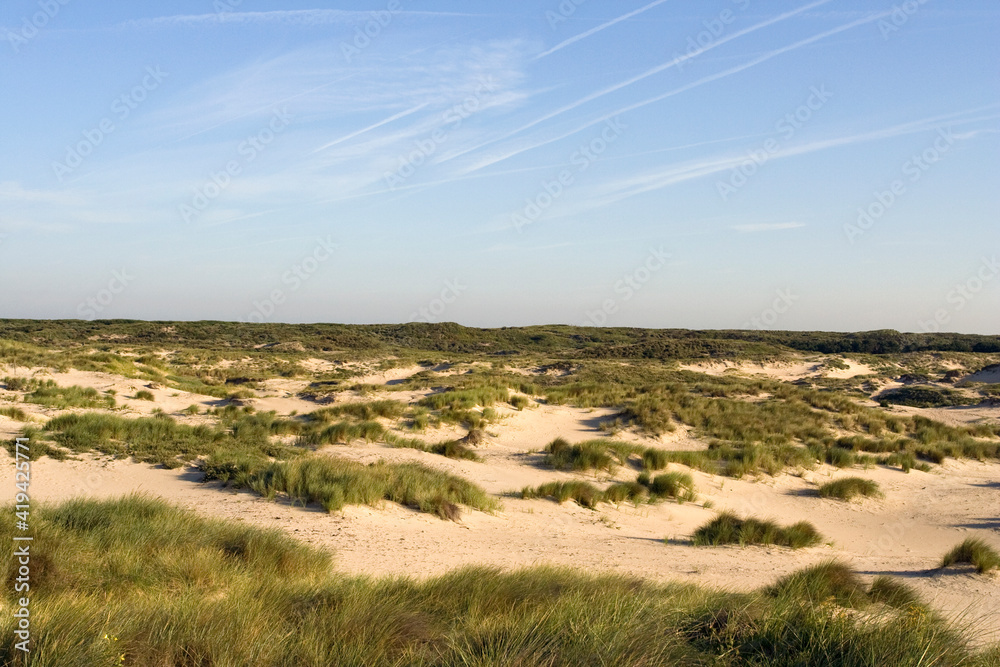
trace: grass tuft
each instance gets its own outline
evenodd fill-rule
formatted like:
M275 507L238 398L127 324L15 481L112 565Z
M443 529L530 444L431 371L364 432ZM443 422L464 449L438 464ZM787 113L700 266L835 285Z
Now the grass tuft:
M939 567L943 569L957 564L968 564L974 566L979 574L984 574L994 569L1000 568L1000 553L994 548L983 540L978 538L968 538L949 552L943 557Z
M864 583L847 565L834 561L828 561L818 565L806 568L779 579L767 592L774 597L790 598L818 604L832 599L842 606L856 608L864 606L868 600Z
M447 519L456 520L460 515L459 504L487 512L500 508L498 502L478 486L461 478L437 471L417 463L390 464L383 461L366 465L344 459L318 455L302 457L288 461L269 461L263 457L244 452L222 451L200 464L208 480L217 479L237 488L246 488L272 500L279 492L299 502L320 504L329 512L341 510L345 505L374 505L387 500Z
M647 473L641 473L636 482L648 488L651 497L655 499L671 498L675 499L680 503L687 501L693 501L697 499L693 479L690 474L674 471L652 477Z
M818 490L820 497L827 498L833 498L848 501L859 496L865 497L880 498L884 497L877 483L872 480L856 477L845 477L822 485Z
M750 518L742 519L729 512L723 512L711 521L697 529L693 536L692 542L696 546L716 546L729 544L752 545L770 545L785 546L795 549L815 545L821 541L822 537L813 525L807 522L799 522L785 528L772 521Z
M892 607L904 609L923 606L923 603L913 588L893 577L881 575L875 578L869 590L868 596L872 601L882 603Z

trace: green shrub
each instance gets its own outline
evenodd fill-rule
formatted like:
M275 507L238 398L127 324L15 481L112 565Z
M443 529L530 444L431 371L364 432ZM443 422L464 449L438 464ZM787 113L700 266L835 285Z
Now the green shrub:
M146 390L138 390L133 398L146 401L155 401L155 396L150 391Z
M848 501L858 496L879 498L883 497L878 484L872 480L856 477L845 477L822 485L818 490L820 497L827 498L833 498Z
M907 386L885 392L879 398L887 403L922 408L957 406L975 404L976 400L968 397L958 391L931 387Z
M979 574L983 574L1000 567L1000 553L982 539L976 538L968 538L949 552L943 557L939 567L943 569L956 564L968 564L974 566Z
M39 380L32 378L8 377L4 377L2 382L7 390L12 391L29 391L38 387Z

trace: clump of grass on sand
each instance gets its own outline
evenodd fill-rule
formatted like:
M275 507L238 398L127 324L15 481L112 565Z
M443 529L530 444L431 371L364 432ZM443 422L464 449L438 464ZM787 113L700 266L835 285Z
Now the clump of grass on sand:
M526 487L521 491L521 498L528 499L550 497L560 504L572 499L583 507L592 508L604 499L602 491L595 486L587 482L577 481L568 481L564 482L552 482L541 485L536 488Z
M803 569L781 578L773 585L766 589L769 595L779 598L805 600L817 605L833 600L840 606L857 609L864 608L876 603L899 609L927 609L913 588L895 578L883 575L875 578L870 586L866 586L859 576L846 565L836 561L828 561Z
M646 471L638 476L637 482L647 487L652 498L660 499L669 498L675 499L680 503L687 501L693 501L697 499L693 480L690 474L673 471L652 477Z
M7 406L7 407L0 408L0 414L16 421L26 422L30 419L28 415L24 410L20 408Z
M742 519L729 512L723 512L711 521L697 529L693 536L692 541L695 546L716 546L730 544L738 544L743 546L756 545L770 545L785 546L794 549L815 545L821 541L822 537L813 525L804 521L784 527L772 521L752 518Z
M648 473L641 474L635 482L623 482L615 483L602 490L590 483L581 481L569 481L551 482L535 487L525 487L519 494L522 499L551 498L560 504L572 499L585 508L593 508L599 503L604 502L615 504L627 502L637 505L643 502L652 502L669 498L674 499L681 503L697 499L692 478L688 473L670 472L651 479Z
M438 471L416 463L392 464L381 461L368 466L344 459L320 455L306 456L287 461L269 461L265 458L251 454L226 451L210 457L200 465L208 480L219 480L237 488L247 488L269 499L280 493L302 503L318 503L328 511L337 511L348 505L376 505L383 501L390 501L447 519L458 520L461 511L459 504L487 512L499 509L499 502L478 486L461 478Z
M31 544L31 664L37 667L69 665L234 665L264 667L346 665L443 666L448 665L572 667L597 664L630 667L662 665L794 666L803 665L983 666L996 664L997 649L978 650L937 615L887 608L862 615L846 613L841 603L863 602L862 596L842 573L792 575L771 590L736 593L677 583L657 584L618 574L594 574L562 568L538 567L510 571L472 566L427 579L353 577L332 571L329 556L278 531L204 518L156 500L134 496L111 500L79 500L38 507L33 516L35 542ZM25 664L12 639L18 620L10 613L0 616L0 665ZM0 524L3 563L12 564L13 523ZM12 608L19 594L9 587L3 601Z
M625 443L601 440L590 440L573 445L562 438L557 438L545 447L545 462L554 468L562 470L571 470L580 472L590 470L602 470L610 472L618 465L624 464L631 454L643 451L639 447Z
M872 480L856 477L846 477L827 483L819 487L818 494L824 498L833 498L848 501L858 496L877 498L884 497L878 484Z
M979 574L984 574L994 569L1000 569L1000 552L983 540L978 538L968 538L949 552L943 557L939 567L943 569L958 564L968 564L974 566Z
M58 409L77 408L114 408L116 404L114 398L108 395L103 395L95 389L76 386L61 387L52 380L36 381L32 391L25 396L24 401Z

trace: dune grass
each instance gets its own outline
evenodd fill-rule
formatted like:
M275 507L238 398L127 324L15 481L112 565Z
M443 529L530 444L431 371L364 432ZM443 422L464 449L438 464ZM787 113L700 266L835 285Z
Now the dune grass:
M883 496L878 484L872 480L856 477L844 477L822 485L818 490L819 497L832 498L847 501L859 496L863 497L882 498Z
M679 503L697 500L697 495L691 474L673 471L653 477L648 473L644 472L637 477L637 482L647 488L652 499L674 499Z
M270 461L253 453L224 450L199 463L208 480L219 480L235 488L247 488L271 500L281 493L298 502L320 504L329 512L338 511L346 505L376 505L383 501L390 501L447 519L458 520L461 512L459 504L486 512L499 509L499 502L479 487L464 479L435 470L417 463L392 464L382 461L368 466L345 459L319 455L305 456L287 461Z
M327 423L339 417L349 417L363 421L371 421L378 418L395 419L399 418L406 410L406 405L399 401L387 399L365 402L347 403L317 410L308 415L311 420Z
M571 470L581 472L591 470L602 470L610 472L617 466L625 463L631 455L642 451L642 448L626 443L604 440L591 440L572 445L563 438L558 438L546 446L544 450L546 464L556 469L563 470Z
M140 390L135 393L134 398L138 400L150 401L151 402L155 401L155 397L153 393L147 390Z
M522 499L551 498L560 504L572 499L585 508L593 508L600 503L620 504L626 502L636 505L645 502L654 502L666 499L673 499L680 503L697 499L692 478L688 473L670 472L651 478L648 473L641 474L635 482L620 482L612 484L603 490L588 482L572 480L546 483L537 487L526 487L519 493Z
M904 386L884 393L878 398L888 403L913 407L924 408L958 406L974 404L978 402L975 398L969 397L959 391L928 386Z
M976 667L995 664L996 649L979 652L935 614L887 609L860 616L846 613L837 599L853 604L864 601L843 574L792 576L772 588L744 593L721 592L685 584L655 584L620 575L599 575L548 566L512 571L471 566L425 580L354 577L331 572L330 557L279 532L203 518L152 499L135 496L112 500L81 500L36 508L32 549L32 667L124 665L239 665L243 667L307 667L384 665L388 667L614 665L624 667L683 665L753 666L846 665L965 665ZM14 644L15 617L5 613L0 620L0 665L25 665ZM0 559L11 564L13 525L0 524ZM8 586L3 599L11 606L16 595Z
M16 421L26 422L30 419L27 413L21 408L9 406L0 408L0 414Z
M714 519L697 529L692 538L692 543L696 546L717 546L731 544L738 544L742 546L759 545L769 545L784 546L794 549L812 546L821 542L823 538L812 524L804 521L784 527L772 521L752 518L742 519L729 512L722 512Z
M75 452L96 451L118 457L132 456L141 461L168 464L178 459L187 460L206 453L226 439L226 433L207 426L191 426L179 424L167 416L131 419L101 413L66 414L49 421L45 428L47 436L60 446Z
M780 579L766 590L769 595L777 598L807 600L815 605L832 601L845 608L866 609L876 603L899 609L928 613L927 608L914 589L898 579L883 575L877 576L870 586L866 586L860 577L845 564L831 560L795 572Z
M102 394L95 389L76 386L62 387L52 380L36 381L31 390L24 398L25 402L42 405L58 409L77 408L114 408L116 404L113 397Z
M525 486L520 495L524 499L529 499L550 497L560 504L570 500L574 500L583 507L592 508L604 500L604 494L599 488L587 482L577 481L562 481L547 483L534 488Z
M950 551L942 558L939 568L943 569L954 565L963 564L973 565L978 573L984 574L996 569L1000 569L1000 552L983 540L978 538L968 538Z
M886 575L879 575L873 581L868 592L869 599L876 602L903 609L922 606L922 602L914 589L897 579Z

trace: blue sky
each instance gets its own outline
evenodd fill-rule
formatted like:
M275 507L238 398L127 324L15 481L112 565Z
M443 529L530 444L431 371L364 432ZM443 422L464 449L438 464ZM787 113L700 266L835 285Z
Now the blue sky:
M343 3L206 0L162 3L64 0L11 1L0 8L0 147L0 258L5 268L2 317L186 319L363 323L423 320L490 326L554 323L660 327L1000 332L1000 182L1000 6L984 0L897 3L844 0L780 3L728 0L450 2L406 0Z

